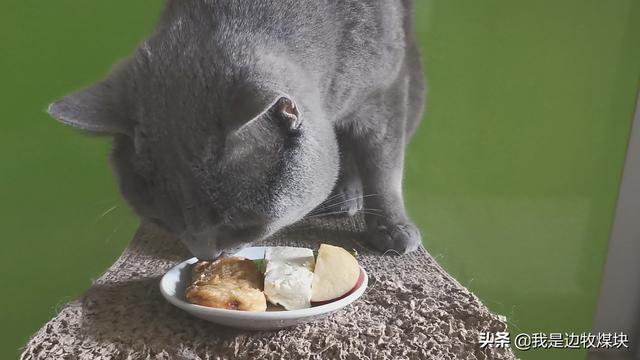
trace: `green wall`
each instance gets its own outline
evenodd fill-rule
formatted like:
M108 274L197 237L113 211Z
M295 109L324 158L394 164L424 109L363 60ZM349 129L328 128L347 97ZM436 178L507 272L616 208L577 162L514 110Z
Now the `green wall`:
M0 254L0 275L2 282L0 301L0 359L12 359L17 357L19 347L66 302L90 285L91 279L96 277L116 259L133 235L138 222L120 199L107 162L109 147L106 139L90 138L57 123L45 113L48 103L72 90L90 83L105 74L116 59L126 56L152 28L160 8L161 1L130 1L66 0L46 1L24 0L1 0L0 5L0 225L2 231L2 250Z
M509 316L512 333L590 330L640 70L640 1L628 0L600 1L418 0L418 29L430 81L429 113L410 147L407 162L406 194L411 213L423 230L428 249L460 282L474 290L491 309ZM63 303L79 293L118 256L134 232L137 222L118 196L107 162L108 141L84 137L50 119L44 111L49 102L102 76L116 59L126 56L151 29L160 9L161 1L36 0L3 0L0 4L0 220L4 235L0 269L4 289L0 298L0 359L14 358L30 334L55 313ZM576 350L563 352L531 352L520 355L524 358L565 359L582 357Z
M579 0L520 1L504 0L419 2L419 35L424 49L430 89L426 119L410 147L406 170L406 195L411 213L423 230L426 245L439 262L492 309L509 317L512 336L521 332L577 332L590 331L600 283L640 73L640 0L593 1ZM585 353L575 350L557 351L541 350L518 354L525 359L583 359Z

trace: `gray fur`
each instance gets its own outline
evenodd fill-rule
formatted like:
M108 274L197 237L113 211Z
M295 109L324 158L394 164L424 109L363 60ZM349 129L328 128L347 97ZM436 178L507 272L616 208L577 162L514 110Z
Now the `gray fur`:
M420 233L406 215L402 197L402 171L405 145L420 121L424 95L423 75L413 32L411 0L348 0L338 1L262 0L253 2L238 0L169 0L155 33L139 47L135 54L118 65L106 79L50 105L50 114L64 123L86 130L114 136L112 162L124 197L141 217L160 224L180 237L195 256L210 259L263 238L303 218L313 210L356 212L364 206L371 243L381 250L412 251L420 244ZM295 105L295 118L274 103L283 98Z

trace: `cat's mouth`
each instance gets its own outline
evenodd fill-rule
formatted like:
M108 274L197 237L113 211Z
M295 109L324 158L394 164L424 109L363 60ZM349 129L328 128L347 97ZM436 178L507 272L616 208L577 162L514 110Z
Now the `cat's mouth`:
M236 252L246 246L263 239L272 233L267 225L253 225L241 226L223 224L223 225L213 226L205 230L193 233L185 231L179 237L193 255L201 260L213 260L224 254L230 254Z

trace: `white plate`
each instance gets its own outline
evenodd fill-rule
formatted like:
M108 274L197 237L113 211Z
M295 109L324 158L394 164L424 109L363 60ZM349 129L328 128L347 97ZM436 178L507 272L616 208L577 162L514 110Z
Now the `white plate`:
M214 323L243 329L256 330L278 329L297 325L315 320L328 315L348 305L360 297L364 292L368 283L368 277L366 271L361 268L365 280L354 292L343 298L326 304L305 309L284 311L251 312L213 308L192 304L185 301L184 294L187 285L191 278L191 265L197 262L195 256L177 265L166 273L160 281L160 289L162 294L169 302L192 315ZM233 255L250 259L263 259L266 247L250 247L242 250Z

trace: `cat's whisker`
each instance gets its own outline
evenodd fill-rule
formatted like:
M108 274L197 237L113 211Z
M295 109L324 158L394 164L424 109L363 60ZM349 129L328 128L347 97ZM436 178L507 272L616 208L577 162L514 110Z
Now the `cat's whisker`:
M323 201L323 203L327 203L326 202L337 198L341 196L343 194L339 193L335 193L337 194L334 194L330 196Z
M311 215L321 213L321 212L334 206L333 204L328 204L322 203L325 204L316 208L308 214Z
M321 212L314 214L310 214L305 217L306 219L315 217L320 215L321 216L327 214L329 214L339 212L346 213L346 211L344 210L335 210L337 211L325 212ZM311 215L313 216L308 216Z
M337 211L329 212L311 216L306 217L306 219L315 219L333 215L342 214L346 214L349 212L345 210L343 211Z
M377 281L377 277L373 277L369 278L373 281L369 282L369 283L365 292L363 295L365 296L371 291L375 289L373 288L377 285L378 279Z
M337 193L333 195L328 197L328 198L323 201L326 202L332 200L341 196L343 194L339 193Z
M365 198L373 196L377 196L377 194L369 194L371 195L358 196L341 201L336 203L328 204L327 207L331 207L341 205L345 203L349 202L353 200L356 200L360 198L364 199Z
M305 220L310 219L317 219L334 215L344 214L348 214L348 210L337 210L337 211L315 214L311 213L304 217ZM382 217L383 219L387 217L381 213L384 212L380 209L370 208L365 208L358 210L356 214L365 214Z
M108 208L104 211L94 220L93 225L97 224L101 219L105 217L112 212L118 208L118 206L117 204Z
M312 215L320 212L325 209L329 207L330 206L326 204L327 202L332 200L335 199L341 195L342 194L334 194L323 201L319 206L315 208L310 212L306 215Z
M383 256L387 255L388 253L392 253L398 256L402 255L401 253L393 249L389 249L385 251L382 255Z
M322 206L315 208L312 212L308 213L312 215L318 213L322 211L323 210L340 205L341 205L350 201L359 199L360 198L365 198L375 196L379 196L379 194L366 194L368 195L358 196L341 201L337 202L327 203L328 199L324 201ZM331 197L329 198L335 198L342 194L338 194Z
M331 196L323 201L322 203L312 210L309 214L313 214L318 212L328 207L328 205L326 205L327 201L328 201L332 200L336 198L341 194L336 194L332 196Z
M372 212L362 211L358 212L363 214L376 216L380 217L385 218L387 217L383 215L378 213Z
M366 198L375 196L379 196L379 194L366 194L368 195L357 196L353 197L337 203L328 204L328 206L334 206L354 200L361 198L363 199Z
M382 209L370 208L363 208L359 211L364 211L383 212L383 210Z

